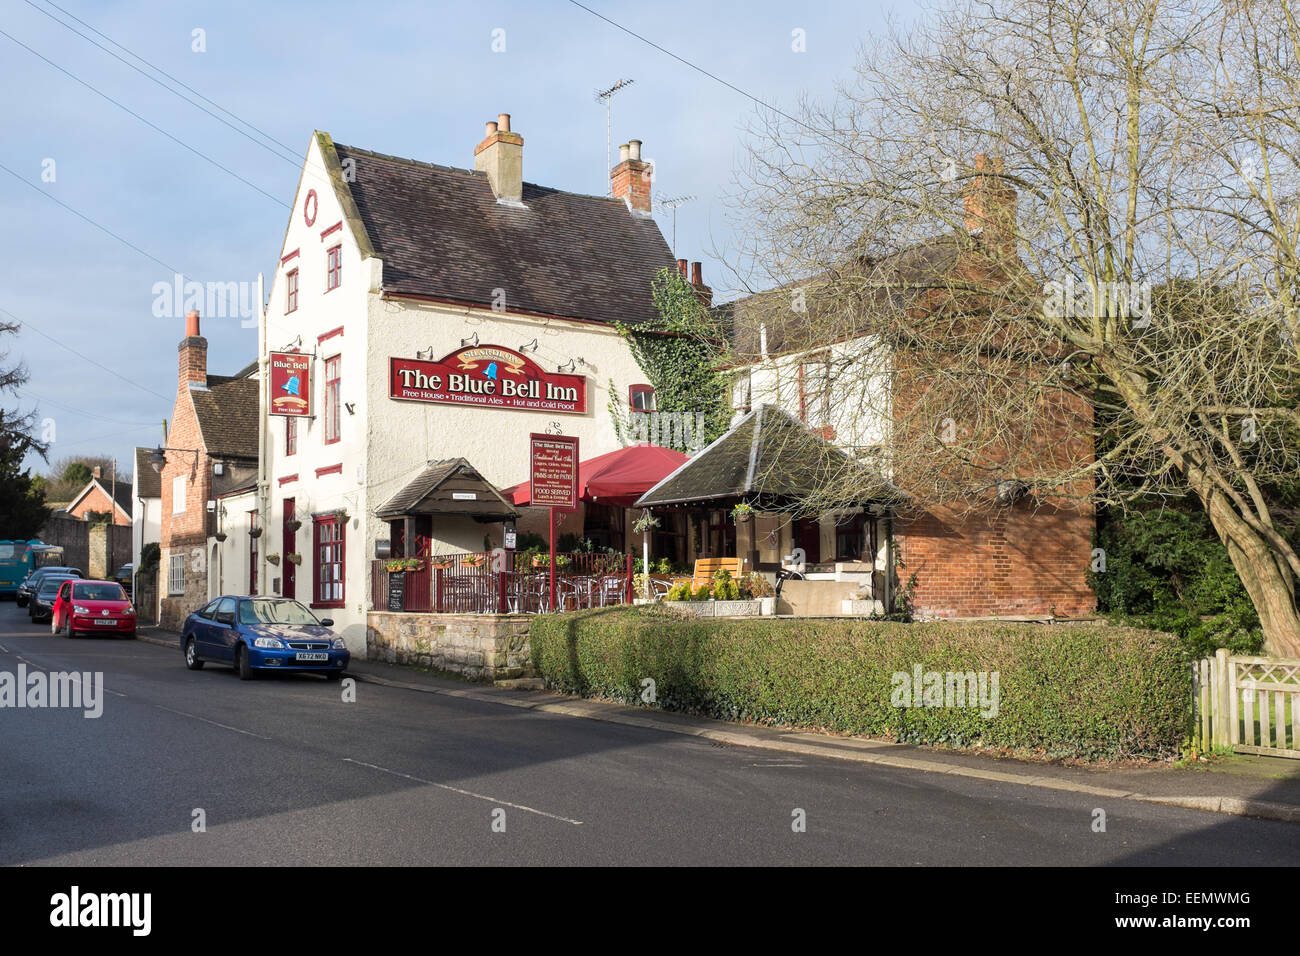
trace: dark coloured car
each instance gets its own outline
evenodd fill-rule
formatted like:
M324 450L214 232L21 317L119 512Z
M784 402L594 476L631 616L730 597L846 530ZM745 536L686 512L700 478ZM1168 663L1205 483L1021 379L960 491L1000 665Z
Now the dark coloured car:
M51 619L53 608L60 588L63 582L73 579L68 575L60 575L48 574L42 577L29 602L28 609L32 622L42 622Z
M331 680L339 680L350 662L350 654L343 639L331 631L332 619L318 619L303 605L293 599L256 597L222 596L185 618L181 642L187 668L200 670L206 662L227 664L235 668L242 680L250 680L257 672L284 671L319 673Z
M111 575L109 579L121 585L129 596L132 592L133 563L126 563L119 568Z
M17 588L16 600L19 607L27 607L32 594L42 578L47 575L54 575L64 577L84 577L79 569L68 567L48 566L34 570Z

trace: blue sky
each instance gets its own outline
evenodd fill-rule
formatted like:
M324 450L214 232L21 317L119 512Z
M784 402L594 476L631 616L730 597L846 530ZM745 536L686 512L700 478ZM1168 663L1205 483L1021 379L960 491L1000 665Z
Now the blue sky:
M598 194L606 191L604 111L592 94L625 76L636 81L613 101L613 143L642 138L646 156L657 162L656 192L699 197L677 211L677 255L704 261L705 281L718 284L724 271L709 253L726 242L725 199L754 103L564 0L461 3L113 3L54 0L57 5L289 147L295 162L286 161L172 95L38 11L73 22L44 0L4 0L0 29L194 149L192 153L1 35L0 55L7 81L0 140L1 181L0 307L29 326L5 343L32 371L20 404L55 424L50 456L111 453L129 468L133 446L158 443L163 419L170 416L183 320L152 316L153 284L171 279L171 270L98 230L50 199L57 199L164 263L202 281L250 281L274 269L303 153L313 128L324 129L338 142L448 165L470 167L486 121L505 111L525 140L525 180L558 188ZM592 9L768 102L791 108L800 92L830 96L836 81L850 76L859 46L894 17L909 18L911 4L732 2L590 3ZM226 318L204 322L211 372L230 373L256 357L256 330ZM791 51L794 29L806 31L806 53ZM38 329L113 371L106 370L52 343ZM201 158L196 151L268 193L270 198ZM493 30L504 30L505 52L492 52ZM204 52L194 52L194 30L203 30ZM665 211L657 219L668 237L672 220ZM52 158L55 180L41 180Z

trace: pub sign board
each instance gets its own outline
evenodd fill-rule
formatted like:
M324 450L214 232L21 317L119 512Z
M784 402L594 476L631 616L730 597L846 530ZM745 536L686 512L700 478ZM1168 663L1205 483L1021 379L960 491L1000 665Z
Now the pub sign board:
M270 382L270 414L291 417L309 417L311 413L310 401L311 391L310 378L312 355L293 352L271 352L269 356Z
M576 436L568 436L532 433L530 437L530 503L535 506L547 506L570 510L577 509L579 441Z
M390 398L397 400L520 410L562 414L586 414L588 402L588 385L586 376L548 372L529 358L511 349L493 345L481 345L458 349L438 361L390 357Z

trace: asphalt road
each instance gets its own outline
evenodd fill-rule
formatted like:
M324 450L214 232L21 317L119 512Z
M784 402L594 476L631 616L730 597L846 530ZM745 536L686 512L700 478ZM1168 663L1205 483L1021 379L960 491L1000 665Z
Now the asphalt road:
M960 778L728 747L673 734L357 682L355 703L342 700L345 687L314 676L279 675L241 683L227 667L186 671L180 653L144 642L101 638L66 639L29 624L25 610L0 603L0 674L27 670L103 672L103 715L92 719L73 709L0 709L0 864L115 865L460 864L1293 865L1300 849L1300 826ZM1106 832L1092 830L1097 807L1106 810ZM806 832L792 829L797 809L806 817ZM194 832L199 809L206 828Z

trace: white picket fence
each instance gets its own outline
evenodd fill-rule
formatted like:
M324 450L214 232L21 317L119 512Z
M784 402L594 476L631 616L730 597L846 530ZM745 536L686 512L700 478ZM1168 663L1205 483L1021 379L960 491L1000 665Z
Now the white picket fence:
M1230 748L1238 752L1300 758L1300 660L1229 655L1226 649L1219 649L1215 657L1201 659L1193 664L1195 721L1193 743L1203 750L1214 746Z

